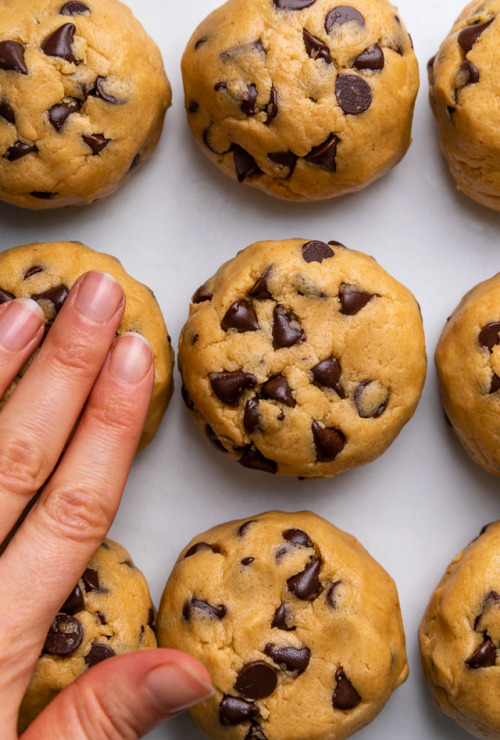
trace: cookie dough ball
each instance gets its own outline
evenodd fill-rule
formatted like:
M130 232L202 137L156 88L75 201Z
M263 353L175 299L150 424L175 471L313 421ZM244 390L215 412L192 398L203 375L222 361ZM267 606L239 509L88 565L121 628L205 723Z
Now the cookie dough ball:
M250 184L280 198L295 200L319 200L361 189L396 165L410 146L413 109L419 83L417 63L410 38L394 6L386 0L354 0L350 6L326 0L230 0L202 21L189 42L182 61L186 108L192 132L205 154L233 179Z
M81 275L91 270L103 270L114 276L122 286L126 295L126 308L117 335L132 331L142 334L152 346L155 363L155 379L151 403L139 447L143 449L152 440L167 407L173 388L172 376L174 355L161 311L151 290L128 275L115 257L95 251L78 242L54 242L42 244L38 242L0 252L0 304L15 298L26 297L36 300L44 310L47 331L51 325L73 285ZM0 400L1 409L36 356L36 351Z
M500 558L500 521L483 527L479 536L453 560L433 594L421 624L419 634L424 673L434 696L436 705L476 737L496 739L500 736L500 709L498 701L500 690L500 649L500 584L498 563Z
M478 285L466 294L445 325L436 349L435 357L444 409L458 438L471 457L488 472L500 475L500 386L500 273Z
M348 249L339 243L296 239L274 242L261 242L251 245L226 264L193 295L189 318L182 331L179 347L179 362L184 384L184 399L199 425L216 444L247 467L288 476L327 477L372 460L385 451L415 411L425 379L426 361L423 327L418 305L411 292L386 273L371 257Z
M19 718L19 731L23 731L56 695L87 669L117 654L156 647L155 620L156 615L145 577L134 564L129 554L121 545L106 539L97 551L82 576L55 618L46 639L41 655L36 664L32 679L22 703Z
M500 76L496 62L500 40L500 0L477 0L468 5L456 21L449 35L442 44L438 53L429 63L430 93L431 104L438 123L441 147L459 189L472 199L495 210L500 210L500 111L498 107L498 92Z
M160 137L165 113L171 101L171 93L158 48L126 6L117 0L2 0L0 11L0 200L31 209L87 204L111 194L128 178L132 170L149 157Z
M158 616L158 638L160 646L181 649L199 658L210 671L217 693L213 699L190 711L194 720L211 740L342 740L369 723L379 713L393 691L404 682L408 674L403 627L395 584L382 568L354 538L309 511L291 514L276 511L217 526L194 539L182 552L165 587Z

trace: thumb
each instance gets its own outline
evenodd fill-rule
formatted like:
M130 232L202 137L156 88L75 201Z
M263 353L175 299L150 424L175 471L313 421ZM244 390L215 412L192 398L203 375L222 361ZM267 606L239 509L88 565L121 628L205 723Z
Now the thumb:
M84 673L73 683L61 692L31 724L22 736L23 740L65 740L69 737L80 740L137 740L158 725L197 703L213 696L214 692L208 672L196 659L175 650L155 649L116 656L97 665Z

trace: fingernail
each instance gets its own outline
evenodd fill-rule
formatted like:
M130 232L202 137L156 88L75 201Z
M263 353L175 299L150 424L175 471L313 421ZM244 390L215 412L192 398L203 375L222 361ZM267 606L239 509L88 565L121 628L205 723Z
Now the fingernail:
M85 275L79 287L75 303L76 308L84 315L94 321L99 322L105 322L111 319L118 309L123 298L123 290L120 285L112 276L107 273L99 271L92 271Z
M115 342L112 348L109 369L112 374L121 382L132 384L137 384L144 378L150 367L153 361L153 353L150 344L142 335L131 332L127 332L120 336Z
M215 695L215 689L198 676L195 672L180 664L172 663L155 668L146 676L145 683L153 703L159 710L167 715L177 714Z
M26 347L35 336L44 322L44 315L43 311L36 301L28 298L19 298L9 302L8 306L0 317L0 343L7 349L13 351L19 351Z

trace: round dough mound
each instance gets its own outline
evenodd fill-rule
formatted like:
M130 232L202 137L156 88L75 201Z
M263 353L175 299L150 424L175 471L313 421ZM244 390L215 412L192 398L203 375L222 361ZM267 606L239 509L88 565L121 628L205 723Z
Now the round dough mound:
M483 527L479 536L453 560L433 594L421 624L419 634L424 673L433 693L436 705L472 734L480 738L498 739L500 735L500 709L498 701L500 690L500 521Z
M274 511L217 526L194 539L182 552L165 587L158 616L158 639L160 646L181 649L199 658L210 671L217 693L213 699L190 711L197 724L212 740L342 740L369 723L379 713L393 691L404 682L408 674L403 627L396 588L392 579L355 538L310 512L286 513Z
M473 459L488 472L500 475L500 386L500 273L492 278L479 284L466 294L445 325L436 349L435 357L444 409L459 440Z
M160 137L165 113L171 101L171 93L159 50L128 8L117 0L2 0L0 11L0 199L12 204L34 209L87 204L111 194L128 178L132 170L150 156Z
M414 412L421 394L426 372L425 340L418 305L411 292L386 273L373 258L338 244L294 239L276 242L260 242L250 246L225 265L194 294L189 318L182 331L179 346L179 364L184 382L184 401L208 436L244 466L289 476L326 477L373 460L385 451Z
M330 198L361 189L401 161L411 142L411 127L414 104L419 85L418 68L410 37L393 5L386 0L353 0L352 5L335 4L332 0L230 0L203 20L188 43L182 62L186 107L192 132L204 152L228 175L286 200L314 200Z
M0 254L0 304L15 298L26 297L35 299L44 310L47 331L51 325L73 285L81 275L91 270L101 270L110 273L122 286L126 295L126 309L118 330L118 335L131 331L142 334L152 346L155 362L155 379L152 399L139 447L143 449L152 440L167 407L173 388L173 372L174 354L160 308L151 290L130 276L115 257L95 251L78 242L54 242L45 244L35 243L6 250ZM1 409L36 355L36 351L0 400Z
M156 614L145 577L134 564L129 553L120 545L106 538L96 553L52 624L29 686L22 703L19 718L19 729L20 733L40 713L54 697L88 668L117 654L156 647L155 620Z
M500 0L477 0L466 7L455 23L449 35L442 44L438 53L429 63L430 95L431 104L438 123L440 143L458 188L475 201L496 210L500 210L500 140L498 133L500 126L500 111L498 107L498 90L500 82L500 74L496 63L498 46L500 42Z

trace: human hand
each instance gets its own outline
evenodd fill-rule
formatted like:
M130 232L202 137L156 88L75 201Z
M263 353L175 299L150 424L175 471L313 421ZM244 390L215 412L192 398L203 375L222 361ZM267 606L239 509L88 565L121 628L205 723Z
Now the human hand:
M0 543L4 541L37 491L45 487L0 557L0 708L2 740L15 739L19 707L53 619L83 572L113 522L145 421L154 379L154 362L149 344L138 335L126 334L113 341L126 304L121 286L107 273L91 272L77 280L38 354L0 414ZM114 657L91 668L58 695L24 732L23 740L101 740L134 740L184 709L213 694L207 670L194 659L173 650L156 649ZM0 305L0 398L41 341L43 334L43 311L33 300L20 299Z

